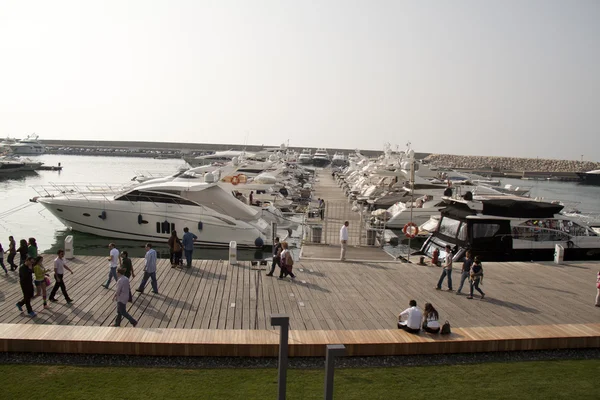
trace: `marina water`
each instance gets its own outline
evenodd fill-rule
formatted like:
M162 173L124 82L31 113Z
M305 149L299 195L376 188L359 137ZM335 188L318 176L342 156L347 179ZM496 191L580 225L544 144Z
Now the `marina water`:
M6 250L8 246L8 236L12 234L17 242L23 238L36 237L40 251L54 252L63 245L66 236L73 234L76 254L89 255L107 255L107 246L111 239L77 232L72 232L63 225L42 206L28 201L39 194L32 187L54 183L75 183L83 187L88 184L98 183L119 184L131 183L132 178L139 173L174 173L186 163L181 159L155 159L130 157L55 155L48 154L31 158L49 165L63 165L63 171L44 171L25 173L8 177L0 177L0 241ZM547 201L558 200L566 204L568 208L575 207L583 213L600 213L600 186L587 186L571 182L543 181L527 181L515 179L501 179L502 183L520 187L531 186L531 198L542 197ZM120 250L128 250L133 258L144 255L144 243L124 240L114 240ZM228 259L227 250L200 248L193 253L195 257L206 259ZM238 258L245 260L267 257L270 255L259 251L239 251ZM169 252L166 244L159 244L157 249L164 256Z

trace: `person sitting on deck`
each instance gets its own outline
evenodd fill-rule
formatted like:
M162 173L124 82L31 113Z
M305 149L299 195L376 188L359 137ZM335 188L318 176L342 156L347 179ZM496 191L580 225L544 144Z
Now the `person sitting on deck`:
M398 328L406 331L410 333L419 333L421 325L421 322L423 315L422 311L417 307L417 302L414 300L410 300L409 305L410 307L399 314L398 319Z
M426 303L424 310L422 327L426 332L431 333L440 333L439 315L437 311L431 303Z

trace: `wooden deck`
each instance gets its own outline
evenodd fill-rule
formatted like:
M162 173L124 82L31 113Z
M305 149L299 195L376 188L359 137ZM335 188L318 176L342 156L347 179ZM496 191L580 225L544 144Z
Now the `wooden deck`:
M279 336L277 332L264 330L247 331L225 330L147 329L129 328L53 326L6 324L0 324L0 351L31 352L168 356L220 356L277 357ZM324 356L326 344L345 344L347 356L367 356L390 355L468 353L479 352L512 351L600 347L600 324L570 324L566 325L554 325L483 328L457 328L448 336L423 334L415 335L396 330L357 331L290 331L288 354L293 357Z
M564 265L548 263L484 263L485 277L482 288L487 294L485 301L469 300L452 292L434 290L441 268L402 263L370 263L300 261L295 264L296 281L266 277L266 270L257 270L248 263L232 266L223 261L196 260L190 270L171 269L168 260L159 260L158 270L159 295L151 293L149 283L145 294L134 293L134 300L128 309L142 328L224 329L245 330L270 330L269 317L271 313L288 313L292 330L360 330L393 329L399 312L407 307L409 299L415 299L421 307L429 301L439 310L441 320L449 319L454 327L475 327L597 323L600 317L600 308L594 306L596 273L600 268L599 262L570 262ZM116 314L113 298L115 282L108 290L100 286L105 282L108 271L107 261L102 257L83 257L67 262L75 273L65 275L65 282L74 303L67 306L59 291L57 303L50 303L51 309L43 310L41 298L33 299L33 306L39 315L33 319L17 311L15 304L21 297L17 274L10 272L8 277L0 276L0 323L72 325L83 326L111 326ZM137 287L141 279L142 259L134 259L134 268L139 274L132 281L132 288ZM454 288L458 288L459 274L454 270ZM52 256L47 256L47 264L51 265Z

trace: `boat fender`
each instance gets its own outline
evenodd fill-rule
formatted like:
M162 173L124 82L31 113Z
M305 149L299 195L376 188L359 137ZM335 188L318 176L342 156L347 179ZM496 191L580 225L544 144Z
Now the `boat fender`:
M389 242L390 245L394 247L398 246L399 242L399 238L397 237L392 237Z
M440 252L439 249L435 248L433 251L432 255L432 259L431 261L433 265L437 265L439 260L439 256Z
M142 224L143 222L143 218L142 214L139 214L137 220L138 220L138 224Z
M107 214L106 211L103 210L99 216L98 217L103 220L104 220L107 218Z
M255 239L255 243L254 241L256 247L262 247L264 246L264 242L262 238L260 237L259 237Z
M203 227L203 224L200 220L198 223L198 231L202 231Z

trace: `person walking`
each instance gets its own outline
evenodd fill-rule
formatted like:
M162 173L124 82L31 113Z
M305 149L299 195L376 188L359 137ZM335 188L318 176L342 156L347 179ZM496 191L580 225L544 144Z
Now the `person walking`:
M127 304L131 299L130 282L127 276L125 276L125 270L122 268L118 268L117 273L118 279L114 299L116 303L117 309L117 316L115 322L115 327L120 327L121 322L123 317L124 317L130 322L133 327L136 327L137 322L127 311Z
M118 279L116 271L120 261L119 256L119 251L116 247L114 243L110 243L108 246L109 250L109 255L108 259L109 263L109 270L108 279L105 285L100 285L108 289L113 277L116 283Z
M16 251L18 252L20 256L20 260L19 265L23 265L28 256L28 244L26 240L25 239L21 239L19 243L19 247Z
M135 275L131 259L128 256L128 252L124 250L121 254L121 268L119 268L123 270L123 275L127 277L128 279L135 278ZM132 301L133 298L130 290L130 297L129 301Z
M478 257L475 257L473 265L471 271L470 276L471 280L470 285L470 295L466 298L473 299L473 289L475 289L482 295L480 300L484 300L485 294L479 287L479 284L482 283L483 277L483 269L480 261Z
M28 250L27 252L29 257L35 258L38 257L38 249L37 245L36 240L35 238L29 238L28 243Z
M464 257L461 273L461 279L459 287L456 292L457 295L461 294L461 291L463 287L465 281L470 275L471 268L473 264L473 260L471 251L469 249L466 253L465 259Z
M448 291L452 291L452 276L451 278L453 260L452 259L453 256L450 245L446 245L445 249L446 253L444 267L443 265L443 270L435 290L441 290L443 281L446 276L448 277Z
M19 268L19 280L21 288L23 295L23 299L15 304L21 313L23 310L23 306L25 304L28 315L33 318L37 315L33 310L31 306L31 300L34 295L34 289L32 279L32 259L26 258L23 263Z
M0 244L0 265L5 272L5 275L8 275L8 271L4 263L4 250L1 243Z
M127 251L123 251L122 253L121 251L121 268L124 270L123 275L127 277L128 279L133 278L135 278L135 275L131 259L128 257L128 253Z
M199 238L195 234L191 233L187 227L184 227L184 233L182 241L184 251L187 265L188 268L192 266L192 256L194 248L194 242Z
M283 279L285 277L289 275L292 280L296 278L292 271L294 262L291 253L288 248L288 243L284 241L281 243L282 249L280 256L281 261L280 267L281 271L279 279Z
M341 261L345 261L346 257L346 253L347 245L349 238L348 231L349 221L345 221L343 225L340 230L340 236L341 250L340 259Z
M16 255L16 244L14 239L13 236L9 236L9 245L7 261L11 268L11 271L15 271L18 269L18 265L14 264L14 259Z
M273 251L272 264L270 272L265 275L269 276L273 276L275 269L276 264L280 269L281 271L281 259L282 245L281 245L279 237L275 237L275 243L273 247Z
M46 270L43 265L43 256L39 256L34 259L33 263L34 281L36 292L34 297L38 297L42 294L43 302L43 306L45 309L48 308L47 299L46 274L50 270Z
M325 210L325 200L321 198L319 201L319 209L320 219L323 220L324 220Z
M422 327L426 332L431 333L439 333L441 328L439 322L439 315L437 311L431 303L426 303L424 308L423 321Z
M56 302L55 295L59 288L60 288L65 299L68 304L72 303L72 299L68 295L64 281L64 271L65 269L73 275L73 271L64 263L64 255L65 253L63 249L59 249L57 253L57 257L54 261L54 272L55 284L50 294L49 299L52 302Z
M174 268L181 265L181 260L182 250L183 248L182 243L175 230L173 230L170 237L168 241L170 252L170 257L171 267Z
M145 247L146 251L145 260L144 275L139 287L135 290L141 293L143 293L149 277L151 280L152 289L153 293L158 294L158 289L156 275L157 253L152 247L152 243L147 243Z

